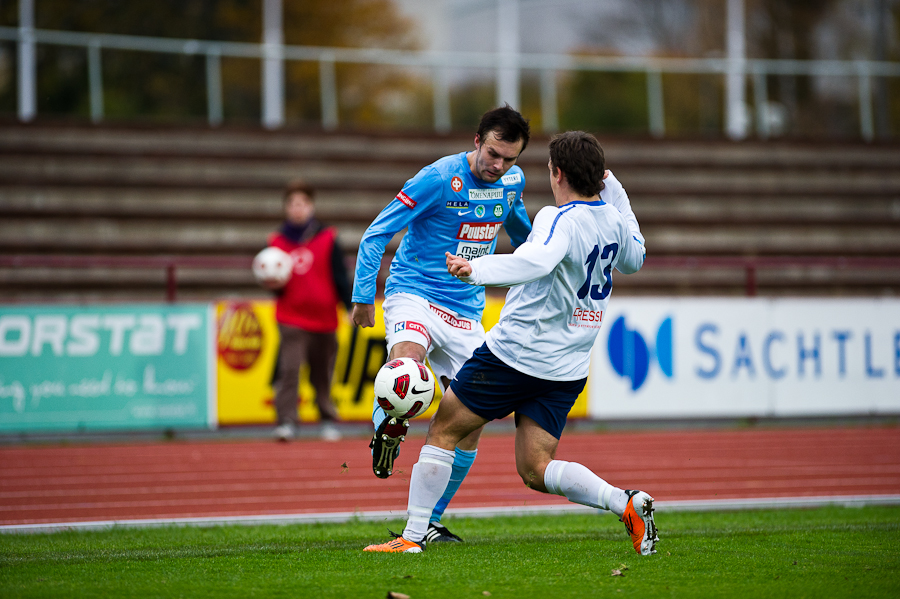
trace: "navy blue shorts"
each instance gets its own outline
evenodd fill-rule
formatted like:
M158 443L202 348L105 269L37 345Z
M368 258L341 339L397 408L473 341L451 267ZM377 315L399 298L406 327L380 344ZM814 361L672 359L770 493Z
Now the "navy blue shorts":
M515 412L517 426L519 416L526 415L558 440L566 423L568 414L586 383L587 378L571 381L554 381L541 379L519 372L498 359L484 343L463 366L449 386L463 404L474 413L488 420L502 418Z

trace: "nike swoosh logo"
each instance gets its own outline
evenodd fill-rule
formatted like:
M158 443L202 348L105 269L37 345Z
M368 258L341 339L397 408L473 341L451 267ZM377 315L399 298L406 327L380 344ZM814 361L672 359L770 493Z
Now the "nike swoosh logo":
M421 394L426 393L429 391L428 389L424 390L417 390L414 386L411 390L411 393L414 394Z
M460 211L458 212L458 216L462 216L472 212L472 210L467 210L469 211Z

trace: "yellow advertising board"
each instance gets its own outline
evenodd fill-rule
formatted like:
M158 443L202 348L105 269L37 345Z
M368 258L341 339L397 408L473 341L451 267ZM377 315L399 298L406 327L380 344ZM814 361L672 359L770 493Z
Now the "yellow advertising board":
M220 425L275 424L274 393L271 383L278 352L279 340L274 301L221 301L216 304L217 334L217 363L218 419ZM341 313L337 332L338 346L332 388L332 398L342 419L364 421L370 420L373 402L373 383L375 375L386 360L385 332L380 302L376 302L376 327L362 328L351 326L345 313ZM314 392L305 369L301 371L299 390L299 417L302 422L316 422L319 417ZM503 300L488 297L482 321L487 330L498 321ZM570 413L571 418L587 416L587 387ZM437 401L418 419L429 419L437 408ZM436 398L440 398L440 389L436 388Z
M218 417L219 425L263 423L273 423L275 419L271 381L279 344L279 335L274 316L274 301L232 302L222 301L216 304L216 322Z

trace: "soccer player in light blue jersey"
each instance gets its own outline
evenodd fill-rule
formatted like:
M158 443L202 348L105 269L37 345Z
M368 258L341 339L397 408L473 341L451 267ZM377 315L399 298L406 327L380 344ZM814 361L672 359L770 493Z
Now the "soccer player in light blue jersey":
M470 286L447 273L445 252L472 258L494 253L500 228L505 229L515 248L525 241L532 227L523 203L524 173L515 163L528 144L531 129L522 115L507 105L484 113L474 139L474 150L442 158L420 170L381 212L366 231L360 243L353 288L351 317L356 326L374 327L376 281L386 245L398 231L408 228L392 261L385 289L384 312L389 360L409 356L423 363L427 359L443 390L462 365L483 342L485 333L480 321L485 303L484 288ZM440 523L440 518L474 461L481 431L478 427L454 446L453 473L441 499L430 514L428 532L430 541L461 541ZM389 417L377 403L373 403L374 436L371 442L374 474L382 479L390 476L408 425L408 420Z
M517 471L525 484L536 491L564 495L569 501L614 512L624 523L637 554L653 555L658 538L653 512L653 498L646 492L614 487L581 464L554 459L567 416L586 383L592 350L612 291L612 268L631 274L642 267L645 256L644 240L621 211L602 199L605 159L596 138L584 132L569 132L554 137L550 144L550 179L556 205L543 208L535 217L532 235L511 255L483 256L472 260L448 253L445 261L449 273L471 284L511 287L498 324L488 333L486 341L460 369L441 402L411 476L407 523L403 533L387 543L367 546L365 551L419 553L425 549L428 518L450 479L456 443L488 421L515 413L516 430L515 451Z

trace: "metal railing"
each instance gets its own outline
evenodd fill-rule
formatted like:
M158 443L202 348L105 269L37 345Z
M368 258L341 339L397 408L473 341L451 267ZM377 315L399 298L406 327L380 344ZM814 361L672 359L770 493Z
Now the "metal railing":
M900 272L900 257L843 257L821 256L718 257L708 256L660 256L648 258L644 266L648 269L670 269L689 270L711 268L743 270L745 279L745 296L754 298L758 293L758 271L768 269L782 270L789 267L810 269L824 267L834 269L872 270L879 269ZM178 288L177 270L184 268L217 268L250 269L252 260L251 256L130 256L78 255L0 255L0 267L11 268L115 268L162 269L166 274L166 301L177 302Z
M155 270L159 269L165 271L166 293L166 301L173 302L177 301L178 283L177 272L179 268L229 268L250 270L253 257L229 256L134 256L82 255L9 255L0 257L0 267L15 268L129 268Z
M450 92L446 74L449 69L495 69L499 63L539 72L542 121L546 133L558 129L557 73L569 71L620 72L644 73L646 77L648 126L652 136L665 136L664 99L661 74L711 74L726 77L736 71L752 79L756 132L762 139L769 136L767 75L805 76L841 76L857 78L860 134L867 142L874 138L872 78L900 77L900 63L883 61L791 60L704 58L668 58L477 52L445 52L282 45L216 41L0 27L0 40L85 48L87 55L91 117L96 122L104 119L102 60L102 50L122 50L206 56L207 119L211 126L219 125L223 119L221 57L265 59L276 56L285 60L318 62L322 126L327 131L339 125L338 98L335 65L340 63L423 68L432 72L433 120L435 131L444 132L450 129Z
M781 270L792 267L805 269L825 267L837 270L851 269L860 270L891 269L900 272L900 257L844 257L822 256L764 256L754 257L724 256L720 257L710 256L660 256L658 257L648 257L644 266L648 268L685 269L720 268L741 269L745 275L745 293L747 297L755 297L758 292L758 271L768 269Z

